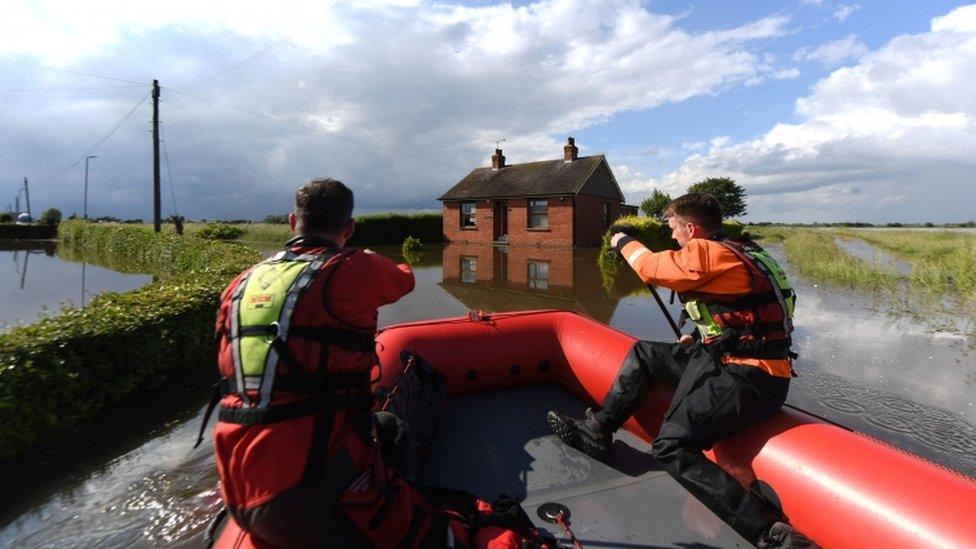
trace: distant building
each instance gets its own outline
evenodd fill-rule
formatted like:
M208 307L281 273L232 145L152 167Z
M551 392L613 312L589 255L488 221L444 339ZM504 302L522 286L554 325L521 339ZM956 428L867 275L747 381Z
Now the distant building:
M636 215L637 207L624 204L624 197L604 155L580 157L573 138L569 137L564 149L564 159L507 165L501 149L496 149L490 168L476 168L439 198L443 205L443 230L446 241L523 245L595 247L600 245L602 236L611 223L623 215Z

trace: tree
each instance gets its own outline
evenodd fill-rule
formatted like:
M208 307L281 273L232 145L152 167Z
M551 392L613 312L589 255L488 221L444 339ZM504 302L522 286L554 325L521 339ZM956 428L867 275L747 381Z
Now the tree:
M657 189L655 189L650 197L643 200L640 205L640 210L648 217L652 217L664 221L664 211L672 199L668 194L664 193Z
M51 224L55 224L60 223L62 217L62 213L59 209L51 207L47 209L41 214L40 221L45 222Z
M709 193L716 197L720 205L724 218L730 218L745 215L747 211L745 202L746 196L746 190L735 183L733 179L725 177L708 178L694 184L688 188L688 193Z

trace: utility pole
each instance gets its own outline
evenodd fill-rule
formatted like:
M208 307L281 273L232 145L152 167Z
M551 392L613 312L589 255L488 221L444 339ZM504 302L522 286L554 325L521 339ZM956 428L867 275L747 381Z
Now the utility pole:
M152 91L153 109L152 129L153 141L153 209L154 231L158 233L161 229L160 166L159 141L159 128L158 124L160 88L159 89L158 80L154 79Z
M30 203L29 198L28 179L25 175L24 180L24 188L26 204L27 211L28 215L32 218Z
M18 215L21 212L20 207L20 202L19 198L20 196L20 192L18 191L17 195L15 198L15 211Z
M94 158L98 156L90 155L85 158L85 166L84 189L83 216L83 219L88 220L87 211L87 196L89 173L89 161Z

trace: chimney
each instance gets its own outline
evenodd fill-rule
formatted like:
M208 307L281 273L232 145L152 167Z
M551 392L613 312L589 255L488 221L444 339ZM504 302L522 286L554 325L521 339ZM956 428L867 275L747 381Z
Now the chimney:
M567 143L564 147L564 162L570 162L574 161L578 159L578 149L575 145L575 139L572 137L568 137Z
M492 156L492 170L497 170L505 166L505 157L502 153L502 150L496 147L495 152Z

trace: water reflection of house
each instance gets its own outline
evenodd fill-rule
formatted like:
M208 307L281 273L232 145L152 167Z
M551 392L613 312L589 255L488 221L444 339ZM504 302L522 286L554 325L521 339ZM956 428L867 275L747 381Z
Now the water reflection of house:
M610 322L621 296L607 294L596 260L597 249L552 248L520 246L502 247L480 244L453 244L446 245L443 251L441 287L470 309L494 311L561 308L582 312L602 322Z

